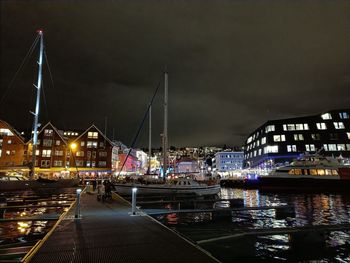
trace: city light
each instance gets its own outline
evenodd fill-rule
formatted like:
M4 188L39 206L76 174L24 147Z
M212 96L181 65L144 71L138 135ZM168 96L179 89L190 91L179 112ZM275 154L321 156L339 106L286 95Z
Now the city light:
M77 148L77 144L75 143L71 143L70 147L73 151L74 150Z

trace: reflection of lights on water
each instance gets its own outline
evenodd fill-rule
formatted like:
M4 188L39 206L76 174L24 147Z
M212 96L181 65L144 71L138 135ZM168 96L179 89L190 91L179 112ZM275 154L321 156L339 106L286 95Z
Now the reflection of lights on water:
M18 223L17 221L17 226L18 224L17 229L18 229L20 233L25 233L28 229L29 231L30 225L31 227L31 222L29 221L23 222L25 221L19 221Z

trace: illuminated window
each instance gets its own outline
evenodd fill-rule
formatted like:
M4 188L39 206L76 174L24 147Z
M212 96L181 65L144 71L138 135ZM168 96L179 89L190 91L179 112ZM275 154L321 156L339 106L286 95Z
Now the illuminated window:
M287 145L287 152L297 152L297 148L296 145Z
M61 142L60 140L56 140L56 145L59 146Z
M264 153L278 153L278 145L275 145L271 146L266 146L264 149Z
M275 142L285 141L286 139L285 140L285 135L274 135L273 138Z
M8 140L7 142L8 144L12 144L12 140Z
M265 132L267 133L273 131L275 131L275 125L268 125L267 127L266 125Z
M329 169L325 169L325 175L332 175L332 171Z
M322 130L326 130L327 128L325 123L316 123L317 129Z
M263 137L261 140L261 145L265 144L266 142L266 137Z
M309 130L309 125L306 123L304 123L304 130Z
M97 139L98 137L98 132L88 132L88 138L90 138Z
M337 149L336 144L327 144L329 145L325 144L324 145L324 149L327 151L337 151Z
M11 153L8 149L5 153L6 156L9 156Z
M13 133L8 129L4 128L0 128L0 135L4 136L2 135L9 136L13 136Z
M306 151L315 151L315 145L313 144L306 144L305 147Z
M310 175L317 175L317 170L315 169L310 169Z
M87 148L97 148L97 142L95 141L87 141Z
M44 132L44 136L52 136L53 134L53 130L51 129L45 129Z
M333 118L332 117L330 113L326 113L322 115L321 114L321 118L324 120L328 120Z
M303 134L294 134L294 139L295 141L299 141L304 140Z
M81 143L80 143L82 147L85 146L85 141L81 141Z
M47 150L46 149L42 150L42 157L51 157L51 150Z
M338 175L338 174L337 170L332 170L332 175Z
M345 151L345 144L337 144L337 150L340 151Z
M84 151L77 151L76 156L81 157L85 156L84 155Z
M258 151L258 155L261 155L262 151L262 149L259 149Z
M339 115L341 119L349 119L349 114L346 112L340 112Z
M36 150L36 156L39 156L40 154L40 150Z
M322 176L325 175L325 170L323 169L317 169L317 174Z
M344 123L342 122L333 122L335 129L345 129Z

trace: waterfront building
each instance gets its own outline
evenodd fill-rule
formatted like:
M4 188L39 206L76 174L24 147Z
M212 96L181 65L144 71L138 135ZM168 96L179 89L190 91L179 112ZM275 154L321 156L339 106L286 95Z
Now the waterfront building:
M21 166L25 164L24 154L26 150L26 146L25 139L10 125L7 122L0 120L0 168L6 168L10 167Z
M78 173L87 176L93 176L93 177L112 173L112 165L116 166L116 163L118 159L118 154L117 147L112 141L108 139L106 135L99 130L95 125L92 125L82 133L76 138L69 142L69 149L71 153L70 156L68 166L71 167L76 167L76 170L80 172Z
M214 158L213 159L213 170L217 172L228 172L241 169L243 168L244 153L241 151L221 151L216 153Z
M187 157L181 157L181 158L176 160L175 163L175 173L198 173L199 171L199 167L198 160L196 159L191 158Z
M251 133L246 140L244 148L244 163L245 167L270 168L276 165L281 165L290 162L305 152L314 153L319 150L324 154L328 156L343 157L350 157L350 109L345 109L341 110L333 110L310 116L292 118L268 121Z
M119 155L119 161L116 173L119 174L119 172L124 175L127 174L134 174L139 173L140 162L136 156L132 150L128 157L127 152L121 153Z
M148 154L143 151L139 149L137 149L136 152L136 156L139 162L139 167L140 165L139 172L142 174L146 173L148 169L149 163L148 158Z
M60 132L50 121L45 125L44 125L38 133L38 138L36 152L36 159L35 161L36 173L51 173L57 176L64 176L61 173L66 166L67 142ZM32 143L31 139L28 143L27 154L26 158L28 163L31 162L32 154Z

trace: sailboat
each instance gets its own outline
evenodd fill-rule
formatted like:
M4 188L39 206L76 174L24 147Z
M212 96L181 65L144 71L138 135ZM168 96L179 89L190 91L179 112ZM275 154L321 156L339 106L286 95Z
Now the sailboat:
M36 151L38 140L38 126L40 103L40 94L42 83L42 73L43 55L44 49L43 36L43 32L40 28L37 32L39 36L40 42L39 55L37 63L38 63L38 73L37 84L33 86L35 86L37 90L35 112L31 112L34 116L33 127L32 156L32 163L30 171L30 178L23 176L17 176L9 174L0 174L0 191L24 190L48 188L63 188L77 186L80 180L76 179L63 179L53 180L40 178L35 180L34 178L35 174Z
M114 184L117 193L122 194L128 195L132 193L132 188L137 188L138 195L139 194L145 195L150 194L195 194L200 196L209 195L213 195L217 194L220 190L220 185L218 184L210 185L196 181L191 178L187 176L178 179L174 181L166 181L167 174L168 154L167 150L168 148L168 126L167 128L168 120L168 74L165 70L164 77L164 126L162 139L163 157L163 183L154 184L130 183L120 183Z

